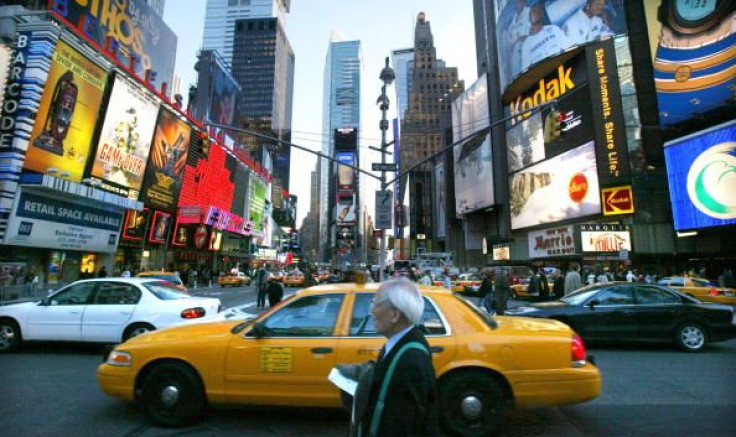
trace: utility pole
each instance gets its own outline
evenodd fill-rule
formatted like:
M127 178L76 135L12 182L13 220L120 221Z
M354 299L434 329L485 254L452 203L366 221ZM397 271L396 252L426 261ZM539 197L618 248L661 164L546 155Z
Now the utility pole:
M389 65L389 58L385 57L385 66L382 70L379 77L383 83L381 90L381 94L377 101L382 114L382 118L379 125L381 132L381 169L381 176L380 180L381 184L381 191L376 200L377 204L376 207L377 211L379 207L379 201L384 202L390 202L389 208L392 212L393 201L387 188L386 179L386 149L388 145L386 141L386 135L389 125L386 115L389 107L389 100L386 94L386 87L392 83L395 78L395 74L393 70ZM376 221L377 227L381 227L380 245L379 254L379 273L378 277L379 283L383 278L384 272L386 265L386 223L379 223L377 216ZM391 215L389 215L388 227L390 227L391 221Z

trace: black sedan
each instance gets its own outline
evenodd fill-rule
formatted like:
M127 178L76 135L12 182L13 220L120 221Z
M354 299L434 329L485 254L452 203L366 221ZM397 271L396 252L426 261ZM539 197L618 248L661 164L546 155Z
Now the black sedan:
M732 307L718 304L706 303L663 286L634 283L613 282L615 283L596 284L582 288L558 301L538 303L506 310L506 315L556 319L569 325L586 340L665 341L672 341L683 350L690 352L699 352L710 342L724 341L736 337L736 316Z

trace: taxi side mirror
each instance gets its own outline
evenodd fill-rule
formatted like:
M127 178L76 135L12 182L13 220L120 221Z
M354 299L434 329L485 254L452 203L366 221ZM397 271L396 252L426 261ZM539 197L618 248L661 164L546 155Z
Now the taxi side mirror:
M263 338L267 336L269 331L269 329L261 323L259 322L260 323L255 323L252 329L248 335L257 338Z

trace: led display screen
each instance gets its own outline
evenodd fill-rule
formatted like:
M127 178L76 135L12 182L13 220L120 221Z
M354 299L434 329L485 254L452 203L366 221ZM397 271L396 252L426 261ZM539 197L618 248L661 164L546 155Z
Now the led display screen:
M353 191L355 188L355 169L344 165L337 165L338 181L338 190ZM352 152L337 152L336 157L337 161L343 163L353 166L356 166L356 155Z
M665 144L665 156L675 229L679 231L736 224L736 122L731 122L696 134L669 142Z
M601 213L601 206L594 144L592 141L581 146L534 165L510 176L510 200L512 229L523 228Z

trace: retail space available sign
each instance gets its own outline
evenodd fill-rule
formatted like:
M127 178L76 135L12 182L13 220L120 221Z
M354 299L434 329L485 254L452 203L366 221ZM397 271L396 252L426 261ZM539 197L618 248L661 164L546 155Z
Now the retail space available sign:
M616 224L583 224L578 226L580 234L582 252L587 253L614 253L619 254L622 250L631 251L632 249L630 228L626 225Z
M559 227L537 231L529 232L528 239L529 254L530 258L542 258L568 255L572 255L576 254L574 233L572 225Z
M22 190L10 218L4 244L45 248L79 250L112 253L117 249L118 237L123 220L123 210L93 208L78 202L49 197Z

